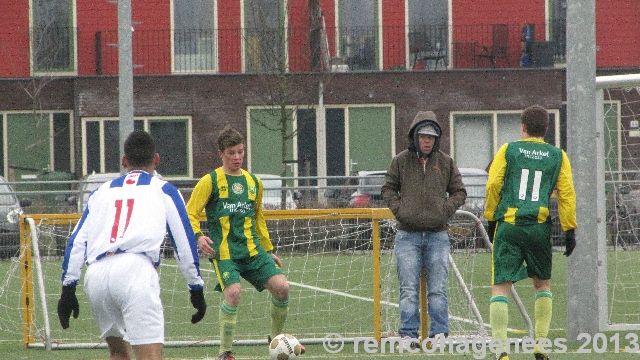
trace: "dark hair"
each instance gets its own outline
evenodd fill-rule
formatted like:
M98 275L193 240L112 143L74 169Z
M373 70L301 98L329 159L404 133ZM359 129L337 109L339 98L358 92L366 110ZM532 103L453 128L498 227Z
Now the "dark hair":
M220 133L217 141L218 149L223 153L225 149L244 143L244 136L239 132L229 125L226 125Z
M154 159L156 152L156 147L154 139L152 138L150 134L144 131L135 131L130 133L124 144L124 153L129 165L135 167L145 167L153 164Z
M537 105L534 105L529 107L524 110L521 116L521 121L526 127L526 131L528 135L536 137L542 137L546 134L548 127L549 120L549 116L547 110L541 106Z

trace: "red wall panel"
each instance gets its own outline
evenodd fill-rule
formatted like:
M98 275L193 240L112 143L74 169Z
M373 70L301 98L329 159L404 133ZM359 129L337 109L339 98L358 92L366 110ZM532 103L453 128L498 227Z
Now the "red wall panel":
M132 0L132 24L135 30L142 30L133 34L133 54L134 74L166 74L171 73L171 36L170 32L171 26L171 19L170 0L157 0L153 1L139 0Z
M76 7L78 35L78 75L113 74L118 74L118 52L116 46L118 42L117 28L118 26L118 14L117 4L105 1L83 0L76 0Z
M218 14L219 44L218 48L219 52L219 72L224 73L236 73L241 71L241 43L242 35L240 29L241 24L240 17L240 0L229 0L225 1L218 1Z
M399 67L404 67L406 62L405 55L406 51L405 32L405 4L404 0L386 0L382 2L382 18L383 40L383 69L387 70Z
M311 36L309 0L296 0L294 1L289 1L288 18L289 33L288 36L288 50L289 68L291 72L311 71L311 51L310 44Z
M453 54L454 64L459 63L471 64L478 62L487 61L487 59L475 56L482 52L484 47L485 52L490 50L492 43L492 24L508 24L509 38L507 49L508 61L497 62L495 66L512 67L517 67L522 50L521 37L522 27L526 24L535 24L535 39L542 42L545 38L545 0L512 0L506 1L484 0L462 0L453 2L452 7L453 33ZM478 66L487 67L488 63L477 63Z
M596 63L598 67L624 67L628 66L635 67L639 66L640 42L640 6L637 1L629 0L610 0L606 2L596 2L596 44L599 49L596 56Z
M491 46L491 25L500 23L509 24L508 64L499 62L498 66L517 67L522 47L520 33L524 24L534 24L536 42L545 40L545 0L457 0L452 2L453 32L453 62L455 67L473 66L474 61L487 61L473 56L485 46ZM117 3L109 1L76 0L77 32L77 59L79 75L118 74L117 27ZM633 67L639 65L640 41L640 6L633 0L597 1L597 67ZM171 74L170 0L132 0L132 20L135 30L133 38L135 74ZM2 7L3 13L8 14L0 30L0 78L25 77L30 76L29 59L29 9L27 1L4 1ZM218 0L218 17L216 25L218 29L219 73L240 72L242 63L242 45L240 0ZM383 44L381 56L384 70L405 65L406 52L404 0L380 0L382 5ZM305 71L311 68L309 45L309 0L289 0L289 55L291 71ZM330 55L335 57L335 5L335 0L319 0L326 24ZM484 62L476 66L487 66Z
M2 5L2 14L10 14L10 16L3 16L3 23L0 29L0 60L0 78L20 78L29 77L30 73L29 52L29 10L27 1L5 1Z
M327 37L330 57L335 57L337 52L336 49L336 22L335 5L334 0L320 0L320 4L322 13L323 14Z

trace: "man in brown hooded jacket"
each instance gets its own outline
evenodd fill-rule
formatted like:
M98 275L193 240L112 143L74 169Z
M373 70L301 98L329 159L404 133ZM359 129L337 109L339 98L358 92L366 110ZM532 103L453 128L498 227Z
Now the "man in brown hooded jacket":
M399 302L401 326L398 331L405 347L416 342L420 323L419 312L419 292L421 271L425 269L427 286L428 312L430 319L429 338L441 334L447 337L449 330L447 284L449 253L448 220L466 200L466 192L461 175L452 158L438 149L442 131L434 113L430 111L418 111L408 131L409 148L401 152L394 157L388 169L382 191L382 196L398 221L395 243L395 251L400 289L400 298Z

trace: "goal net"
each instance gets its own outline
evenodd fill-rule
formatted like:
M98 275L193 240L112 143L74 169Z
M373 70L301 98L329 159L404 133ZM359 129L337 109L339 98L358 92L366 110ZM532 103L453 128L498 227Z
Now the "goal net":
M640 145L640 74L598 77L597 82L602 90L604 113L605 185L607 264L607 326L603 330L640 330L640 285L635 277L640 271L640 215L640 156L638 152Z
M345 339L394 336L399 326L398 289L393 243L395 234L395 221L388 209L325 209L321 210L280 210L266 211L267 224L277 253L284 263L283 269L290 284L290 307L285 330L306 343L320 342L328 334L339 334ZM77 293L80 304L79 319L71 319L70 329L62 330L57 319L56 308L60 292L62 255L68 238L79 218L79 214L45 214L23 218L20 256L0 263L5 277L0 289L0 331L11 333L30 347L63 348L104 346L100 340L80 280ZM481 222L472 214L459 211L451 221L451 267L449 281L450 332L452 336L474 337L487 335L488 303L490 296L490 254ZM186 284L175 262L171 248L162 249L163 258L160 267L161 295L165 312L165 346L192 346L219 345L218 310L223 295L213 290L217 281L212 266L206 258L201 258L201 272L205 281L205 294L209 308L205 317L199 324L190 324L190 318L194 310L190 305ZM265 344L269 328L269 292L258 292L243 281L243 298L238 311L237 344ZM518 327L526 334L530 329L529 319L524 312L523 321Z

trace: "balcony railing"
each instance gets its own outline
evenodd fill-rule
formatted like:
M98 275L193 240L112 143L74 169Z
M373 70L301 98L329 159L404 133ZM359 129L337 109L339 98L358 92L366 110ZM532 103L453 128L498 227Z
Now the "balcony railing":
M403 26L330 28L320 34L308 28L289 28L284 31L263 31L249 29L136 30L133 34L134 74L211 73L307 72L324 70L343 71L432 70L446 70L464 68L510 68L534 66L552 66L565 61L565 45L564 26L551 26L551 41L545 41L546 24L488 24L482 25L431 26L407 28ZM46 60L50 54L69 54L77 57L78 75L115 75L118 71L117 29L89 32L61 29L55 34L52 28L40 42L33 39L39 32L33 31L32 40L36 44L44 44L36 62L39 71L61 67L59 57L48 67ZM62 40L76 35L78 54L70 52L72 42ZM63 58L65 66L73 66L74 62ZM279 39L279 34L286 34L286 41ZM54 48L55 43L64 48L58 51Z

